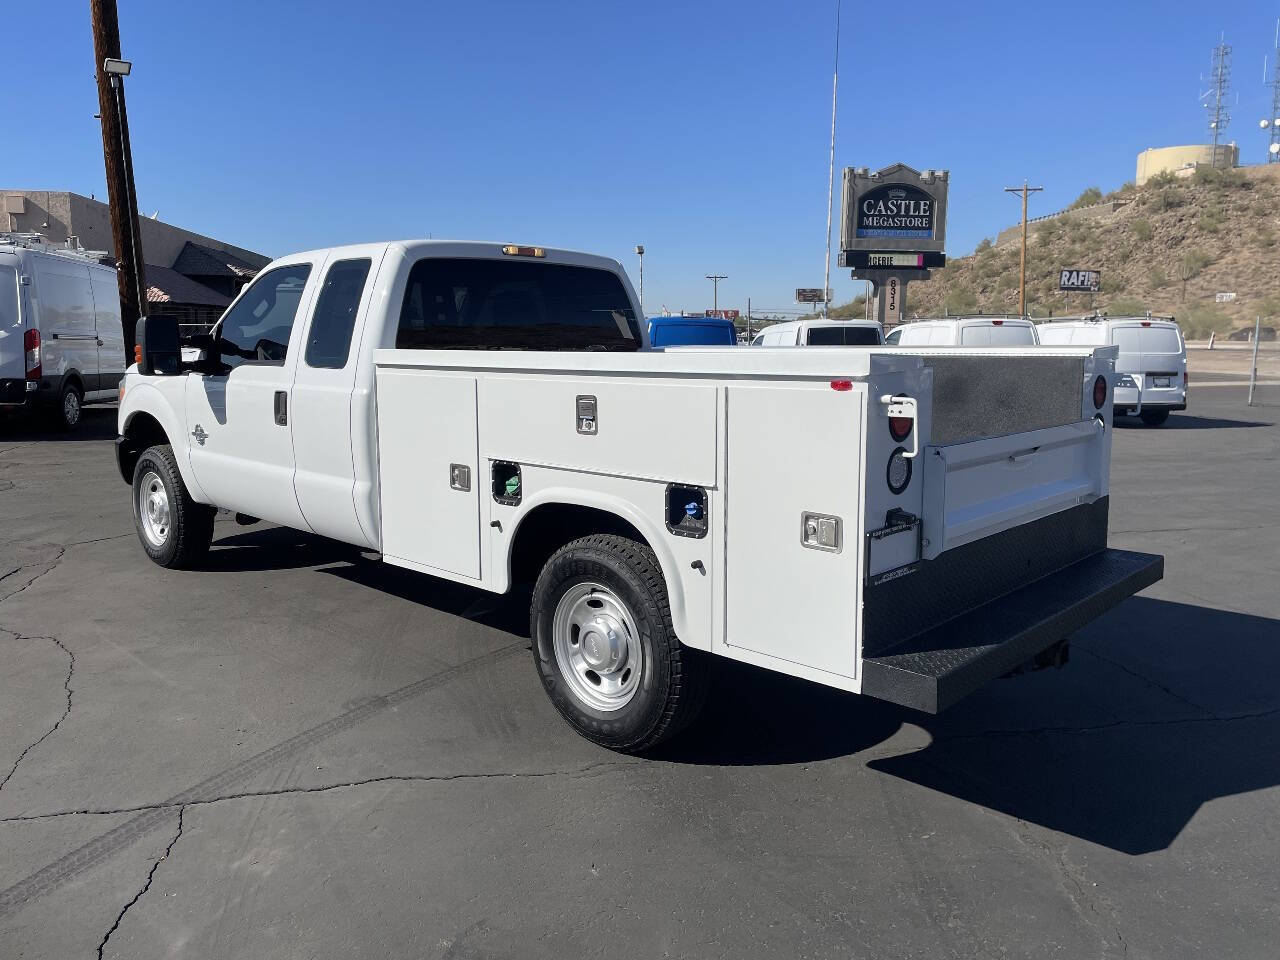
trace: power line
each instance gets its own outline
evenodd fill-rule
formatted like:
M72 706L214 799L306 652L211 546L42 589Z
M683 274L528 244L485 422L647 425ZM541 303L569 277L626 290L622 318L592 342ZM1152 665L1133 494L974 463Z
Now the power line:
M727 279L727 275L706 275L706 279L712 280L713 284L713 312L718 311L718 283L720 280Z

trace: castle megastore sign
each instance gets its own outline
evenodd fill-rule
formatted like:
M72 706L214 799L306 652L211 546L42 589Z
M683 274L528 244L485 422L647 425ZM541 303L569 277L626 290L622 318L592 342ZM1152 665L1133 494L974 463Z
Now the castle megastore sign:
M924 190L905 184L887 184L865 193L858 201L856 220L856 238L895 238L932 239L935 231L936 209L934 198Z

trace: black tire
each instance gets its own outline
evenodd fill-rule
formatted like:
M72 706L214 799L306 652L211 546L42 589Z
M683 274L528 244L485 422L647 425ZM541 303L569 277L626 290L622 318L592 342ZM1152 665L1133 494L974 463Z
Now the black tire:
M1141 419L1146 426L1154 427L1162 425L1169 419L1169 410L1153 409L1151 410L1143 410L1140 415Z
M622 536L598 534L575 540L557 551L544 566L533 590L531 610L531 632L534 663L546 691L554 706L576 731L589 740L613 750L629 753L643 752L679 733L697 717L707 697L710 669L708 654L682 646L673 629L665 581L654 552L643 544ZM553 627L557 607L569 591L584 583L600 584L625 605L638 633L637 640L643 652L638 685L625 706L606 711L589 706L574 690L574 682L563 674L553 646Z
M83 391L74 381L64 381L54 408L50 412L54 428L62 432L71 432L77 429L82 418L83 398Z
M204 558L211 544L216 508L193 501L183 481L170 444L151 446L139 456L133 472L133 511L136 530L145 551L154 562L166 568L187 569L197 566ZM163 490L167 522L163 525L164 535L159 535L160 527L155 520L149 521L144 515L144 502L152 489L158 496L160 491L155 489L157 482Z

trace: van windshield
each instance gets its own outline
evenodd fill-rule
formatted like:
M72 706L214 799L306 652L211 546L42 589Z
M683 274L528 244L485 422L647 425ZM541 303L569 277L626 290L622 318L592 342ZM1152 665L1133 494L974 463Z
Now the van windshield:
M873 346L881 344L881 340L877 329L863 326L832 326L811 328L808 332L807 344L813 346L839 345L846 346Z
M630 300L617 274L604 270L556 264L465 258L428 258L418 261L411 270L403 300L396 340L397 348L420 349L608 350L638 351L642 341Z

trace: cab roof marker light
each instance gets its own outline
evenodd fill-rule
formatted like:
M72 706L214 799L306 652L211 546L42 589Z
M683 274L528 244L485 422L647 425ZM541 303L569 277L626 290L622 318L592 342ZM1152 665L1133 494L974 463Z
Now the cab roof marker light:
M512 256L522 256L538 258L545 258L546 254L544 248L532 246L505 245L501 248L501 252L505 255Z
M845 379L834 379L830 381L831 389L838 392L843 392L852 390L853 384L851 380Z

